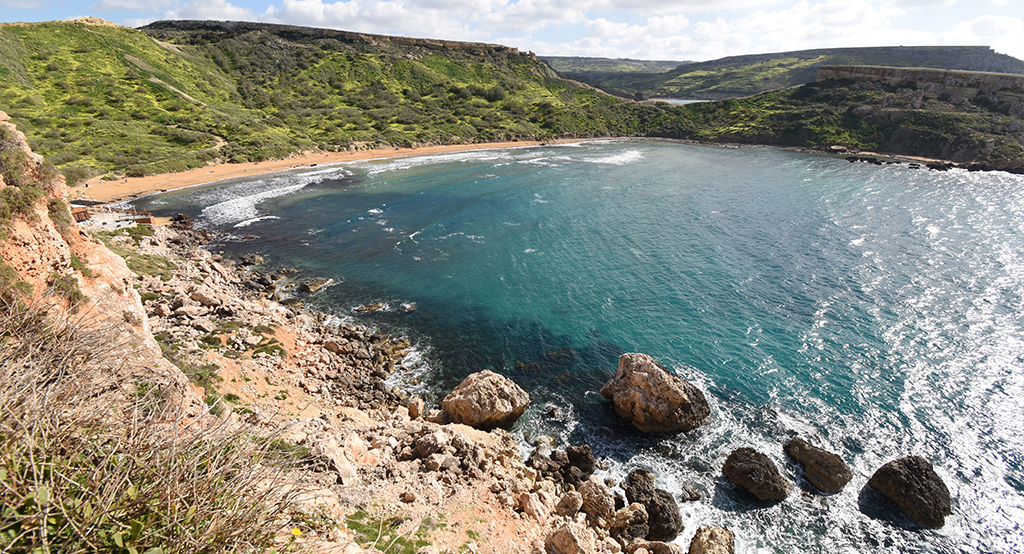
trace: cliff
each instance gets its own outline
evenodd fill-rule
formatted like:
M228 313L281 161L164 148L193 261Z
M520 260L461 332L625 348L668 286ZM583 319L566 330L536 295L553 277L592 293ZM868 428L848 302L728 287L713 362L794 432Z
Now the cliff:
M1016 102L1024 102L1024 75L970 71L870 66L841 66L832 65L820 67L815 80L819 82L831 79L846 79L857 81L878 82L891 87L911 88L923 91L927 96L937 97L943 94L973 98L980 95L995 95L1000 99Z

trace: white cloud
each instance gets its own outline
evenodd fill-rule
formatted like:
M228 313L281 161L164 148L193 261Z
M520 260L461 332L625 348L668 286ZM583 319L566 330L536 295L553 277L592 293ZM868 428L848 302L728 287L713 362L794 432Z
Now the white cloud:
M439 2L405 2L401 0L350 0L325 3L321 0L284 0L279 8L273 4L259 17L261 21L334 28L364 32L462 40L475 40L479 38L471 33L468 25L457 17L451 17L447 10L439 9Z
M176 4L178 0L102 0L89 6L91 10L100 11L135 10L145 12L149 12L156 11L167 8Z
M255 14L249 9L233 5L225 0L190 0L176 9L165 13L165 19L226 20L255 20Z
M1012 17L988 15L979 17L956 25L950 30L936 35L942 44L973 45L981 45L990 46L996 51L1024 60L1024 20Z

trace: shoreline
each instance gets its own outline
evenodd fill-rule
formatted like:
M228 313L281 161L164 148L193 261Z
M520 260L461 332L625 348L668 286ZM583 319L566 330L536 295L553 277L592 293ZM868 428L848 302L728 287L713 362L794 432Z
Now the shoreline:
M573 143L591 140L607 140L607 138L575 138L538 141L516 141L426 146L407 148L381 148L369 150L301 154L282 159L232 164L223 162L186 171L126 178L115 181L103 181L101 176L94 177L75 187L69 187L68 195L70 201L83 200L105 203L112 203L157 193L189 187L210 184L229 179L259 176L303 167L334 166L347 163L474 151Z
M195 186L207 185L231 179L260 176L304 167L341 166L348 163L509 148L515 148L609 140L660 140L698 145L726 147L772 147L809 153L832 155L841 157L849 155L876 156L911 162L944 163L954 167L962 165L946 160L907 155L850 149L843 152L831 152L813 147L695 141L690 139L639 137L589 137L553 139L542 141L513 141L481 143L423 146L408 148L382 148L340 152L302 153L281 159L233 164L222 162L186 171L127 178L115 181L103 181L101 176L90 178L82 184L68 188L69 201L83 200L108 204L134 199L153 194Z

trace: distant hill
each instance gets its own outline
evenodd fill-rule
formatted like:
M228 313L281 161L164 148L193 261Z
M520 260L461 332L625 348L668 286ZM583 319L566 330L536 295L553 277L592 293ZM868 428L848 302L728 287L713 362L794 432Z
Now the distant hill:
M864 65L898 67L911 67L1024 74L1024 61L994 51L987 46L925 46L920 47L887 47L822 49L728 57L711 61L687 64L666 72L650 72L646 73L617 71L581 73L561 72L564 76L582 81L613 94L625 97L715 99L742 97L812 82L820 65Z
M682 65L692 63L688 61L667 61L620 59L592 57L571 57L549 56L537 56L555 70L563 74L620 73L661 73L673 70Z

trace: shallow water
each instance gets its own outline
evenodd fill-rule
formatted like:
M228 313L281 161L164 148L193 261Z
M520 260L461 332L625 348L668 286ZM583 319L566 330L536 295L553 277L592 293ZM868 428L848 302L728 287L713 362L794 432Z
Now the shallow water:
M419 345L404 376L421 378L439 396L469 373L489 367L515 379L535 401L514 430L524 443L542 433L591 446L611 463L610 475L620 479L633 467L652 468L660 486L676 493L686 483L703 491L702 501L680 504L687 526L679 542L686 545L698 525L725 525L736 531L740 552L1007 552L1024 550L1024 436L1017 431L1024 414L1024 257L1024 178L1002 173L938 172L868 164L765 148L729 149L656 142L606 142L453 154L317 169L177 191L146 199L141 205L159 215L184 212L229 235L218 248L230 253L261 250L270 268L295 267L305 276L333 277L339 284L302 299L327 312L406 334ZM645 437L620 422L596 392L614 371L618 355L631 350L649 354L707 391L714 410L709 424L687 435ZM851 465L855 479L832 497L795 493L782 503L766 504L738 491L720 476L721 464L732 449L750 445L769 455L792 480L800 475L782 453L782 444L796 434L839 454ZM909 453L928 457L951 489L954 514L940 530L919 530L889 511L864 486L875 468ZM350 309L370 301L384 301L389 311L356 318ZM562 416L548 420L541 415L548 404L560 407ZM419 310L403 316L397 308L402 302L416 302Z

